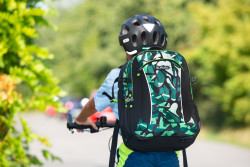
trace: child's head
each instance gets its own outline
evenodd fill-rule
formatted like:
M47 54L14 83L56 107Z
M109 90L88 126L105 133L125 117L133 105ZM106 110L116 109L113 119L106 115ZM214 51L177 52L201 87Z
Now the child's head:
M127 54L132 56L137 54L143 50L147 50L147 48L153 47L161 49L165 49L167 45L167 42L168 38L163 26L160 21L152 16L141 14L128 19L123 23L119 37L119 40L121 47L122 45Z

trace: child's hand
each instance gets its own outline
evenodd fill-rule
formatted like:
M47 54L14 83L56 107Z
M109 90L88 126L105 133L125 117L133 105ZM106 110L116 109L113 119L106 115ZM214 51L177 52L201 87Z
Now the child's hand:
M97 125L96 127L95 123L88 119L84 120L86 121L81 121L75 120L75 122L79 125L88 125L92 126L93 129L98 130ZM76 130L79 132L80 132L80 130Z

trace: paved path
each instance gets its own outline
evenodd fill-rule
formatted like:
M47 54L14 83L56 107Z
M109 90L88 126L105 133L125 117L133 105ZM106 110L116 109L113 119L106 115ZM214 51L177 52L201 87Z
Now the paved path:
M32 131L41 135L42 136L47 136L49 141L52 143L51 152L63 159L63 163L57 162L46 162L44 166L47 167L107 167L109 158L108 142L112 134L112 130L106 130L95 134L85 133L79 133L71 134L66 128L66 121L55 118L49 117L41 113L34 113L30 114L25 114L24 117L32 128ZM187 149L188 163L190 167L250 167L250 150L226 144L214 142L210 142L201 140L197 140L191 147ZM37 142L34 142L31 147L31 151L43 160L41 153L38 151L45 146L43 146ZM119 137L119 144L123 140Z

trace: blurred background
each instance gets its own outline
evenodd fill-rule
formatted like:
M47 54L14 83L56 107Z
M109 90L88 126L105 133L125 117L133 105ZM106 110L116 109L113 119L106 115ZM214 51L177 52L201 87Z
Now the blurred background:
M250 0L195 0L191 1L179 0L172 1L156 0L104 0L100 1L96 0L1 0L0 5L0 110L0 166L15 166L20 163L26 166L43 164L41 159L53 160L59 166L83 166L86 159L94 159L96 152L100 151L100 161L85 166L107 166L109 152L107 145L111 132L101 132L99 137L89 134L68 136L65 126L65 114L69 110L79 111L87 100L102 83L111 69L118 67L126 61L123 48L119 45L118 38L122 24L128 18L138 14L146 14L154 16L162 22L169 37L167 50L177 51L185 57L189 66L191 75L198 79L198 83L192 85L194 94L194 99L197 104L202 122L202 128L197 145L190 152L193 166L229 166L226 161L233 166L250 166L250 162L245 158L250 156L250 64ZM93 145L87 152L73 150L79 150L79 143L87 143L91 141L100 142L95 138L104 138L102 146ZM67 156L62 152L72 151L69 155L75 154L76 163L72 165L73 160L67 160ZM208 154L203 156L200 152L208 149ZM34 144L37 140L42 143L41 147ZM213 163L206 158L219 160ZM73 146L74 141L79 141L78 145ZM217 152L222 153L225 157L215 154ZM54 164L45 162L46 167ZM50 127L44 127L45 121ZM225 153L235 153L229 156ZM194 160L201 159L200 163ZM63 142L59 143L59 137ZM53 150L53 144L57 149ZM101 153L105 150L105 156ZM60 159L64 162L59 164ZM56 127L61 130L53 129Z

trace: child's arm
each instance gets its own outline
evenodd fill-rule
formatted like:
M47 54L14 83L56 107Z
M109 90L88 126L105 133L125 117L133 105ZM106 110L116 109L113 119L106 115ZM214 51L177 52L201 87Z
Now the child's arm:
M95 124L95 123L89 120L88 117L96 113L98 111L95 109L95 105L94 98L91 98L86 105L85 105L80 113L76 119L75 122L80 125L90 125L96 130L98 129Z

